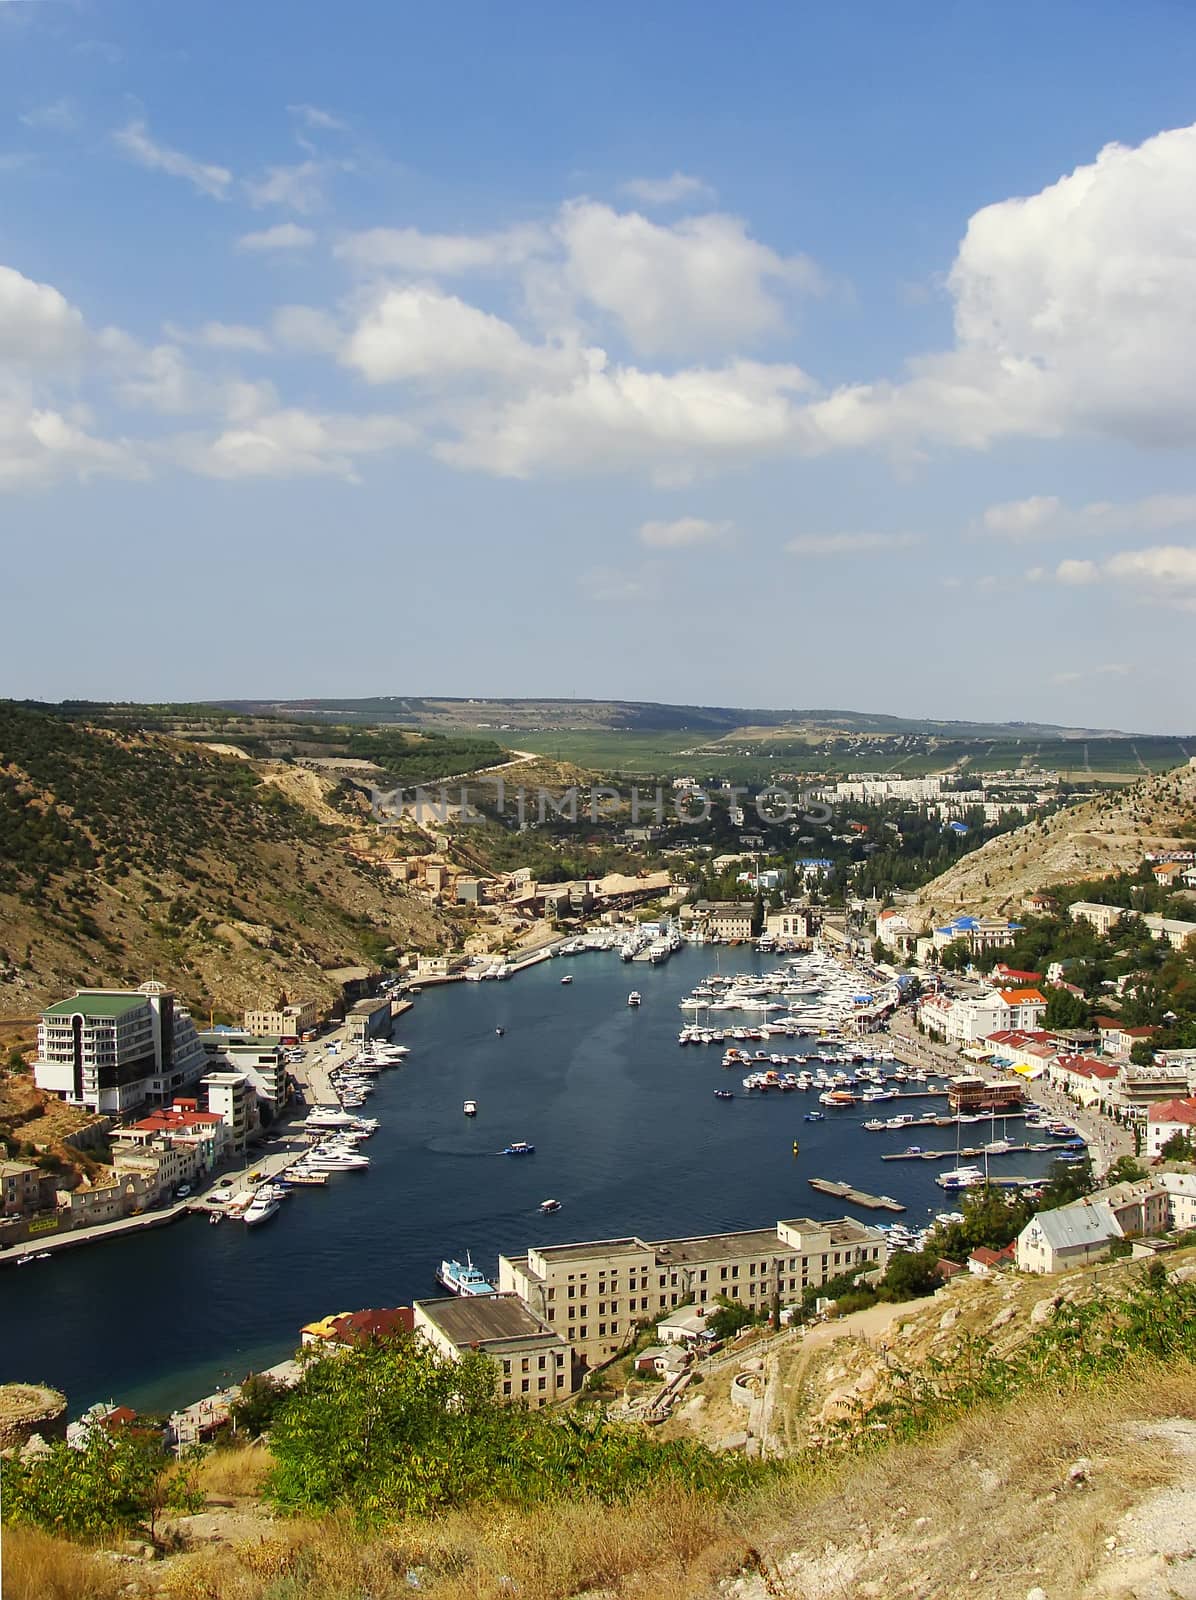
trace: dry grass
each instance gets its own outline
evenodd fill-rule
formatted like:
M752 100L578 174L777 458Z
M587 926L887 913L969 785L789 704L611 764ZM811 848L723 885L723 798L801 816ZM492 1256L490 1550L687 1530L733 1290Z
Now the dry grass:
M141 1570L147 1591L168 1600L335 1600L364 1595L380 1600L412 1593L407 1574L419 1571L419 1592L450 1600L567 1600L586 1595L621 1600L712 1600L726 1579L740 1574L742 1600L854 1600L868 1596L925 1600L1006 1600L1040 1584L1050 1596L1083 1596L1104 1554L1104 1540L1125 1510L1181 1470L1136 1425L1157 1418L1196 1415L1196 1367L1166 1372L1154 1368L1067 1396L1043 1395L981 1410L918 1444L892 1446L862 1458L825 1457L728 1506L663 1490L617 1510L584 1503L519 1512L499 1509L457 1513L365 1538L343 1519L273 1524L252 1540L203 1547ZM10 1533L4 1560L8 1600L107 1600L116 1592L102 1560L38 1536ZM210 1462L211 1485L248 1484L263 1470L259 1452L247 1449ZM1093 1463L1085 1483L1070 1485L1067 1470L1080 1457Z
M35 1530L5 1527L2 1535L3 1593L5 1600L113 1600L130 1579L127 1567L66 1542Z
M196 1476L199 1488L210 1498L244 1499L258 1496L271 1465L271 1458L266 1448L259 1442L248 1445L219 1449L206 1456L198 1465Z

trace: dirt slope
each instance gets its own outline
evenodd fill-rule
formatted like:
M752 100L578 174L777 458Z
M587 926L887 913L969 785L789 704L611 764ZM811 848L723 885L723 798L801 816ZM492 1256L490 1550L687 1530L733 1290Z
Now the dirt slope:
M283 992L332 999L339 988L325 970L354 964L376 967L387 945L437 947L446 937L442 919L406 893L371 855L384 853L363 806L331 780L290 768L246 762L157 736L98 730L0 704L0 983L0 1017L27 1017L77 984L137 983L154 974L199 1008L231 1014Z
M1002 915L1019 910L1026 895L1065 881L1105 875L1139 866L1146 851L1185 844L1191 849L1191 838L1183 839L1182 829L1196 822L1196 768L1195 764L1143 779L1117 793L1099 797L989 841L919 891L907 910L915 921L928 926L957 911Z

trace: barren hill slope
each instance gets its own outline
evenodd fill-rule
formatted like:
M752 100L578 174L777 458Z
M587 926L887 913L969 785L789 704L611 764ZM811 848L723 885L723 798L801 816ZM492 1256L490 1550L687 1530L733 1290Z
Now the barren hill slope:
M442 922L395 883L383 867L364 859L375 841L352 796L329 780L285 769L280 782L258 765L157 736L90 728L0 703L0 1016L27 1016L73 985L140 982L152 974L172 983L194 1006L231 1013L285 991L331 999L339 988L325 970L356 963L376 967L386 946L437 945L443 938Z
M974 913L1009 914L1019 909L1025 896L1058 883L1105 875L1137 867L1147 851L1192 844L1191 829L1196 822L1196 764L1143 779L1116 793L1093 799L989 841L921 889L907 909L913 920L929 925L961 909Z

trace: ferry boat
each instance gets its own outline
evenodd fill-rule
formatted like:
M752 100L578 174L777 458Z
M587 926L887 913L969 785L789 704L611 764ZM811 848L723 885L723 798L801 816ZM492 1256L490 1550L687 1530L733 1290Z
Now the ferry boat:
M561 1210L561 1202L557 1199L549 1198L540 1203L539 1209L542 1214L549 1214Z
M468 1117L476 1116L478 1107L476 1101L472 1099L466 1099L463 1104L463 1113Z
M475 1268L468 1252L465 1266L454 1259L444 1259L436 1273L436 1280L450 1293L463 1298L494 1294L494 1287L487 1281L479 1268Z
M535 1145L524 1141L514 1141L498 1153L505 1156L528 1156L535 1152Z
M633 1008L641 1006L642 1001L642 997L639 992L634 990L629 993L627 1002L628 1006Z

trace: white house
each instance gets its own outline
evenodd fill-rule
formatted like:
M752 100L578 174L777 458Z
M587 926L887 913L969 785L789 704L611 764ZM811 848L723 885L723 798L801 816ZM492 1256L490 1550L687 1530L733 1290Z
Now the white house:
M1164 1145L1176 1134L1188 1136L1196 1145L1196 1098L1174 1098L1158 1102L1149 1107L1147 1113L1145 1154L1152 1159L1160 1156Z

